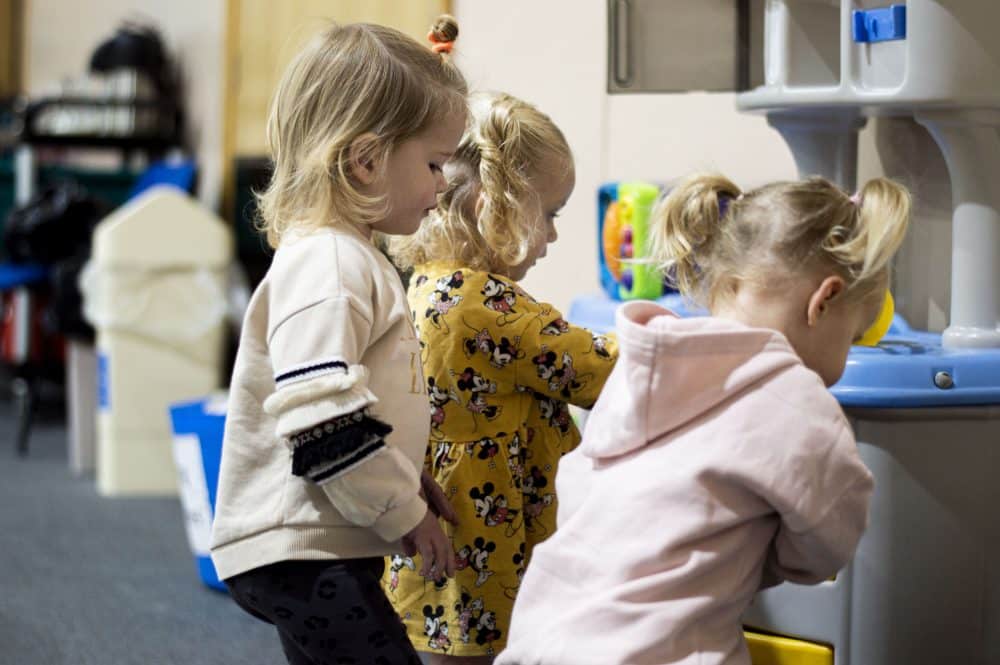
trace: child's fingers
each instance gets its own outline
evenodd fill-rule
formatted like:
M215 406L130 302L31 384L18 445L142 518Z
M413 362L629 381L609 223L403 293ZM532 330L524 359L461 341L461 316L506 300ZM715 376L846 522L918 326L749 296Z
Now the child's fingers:
M405 556L410 557L414 556L417 552L417 549L412 539L408 537L404 537L401 542Z
M422 552L423 560L423 565L421 569L421 575L430 580L440 581L446 568L446 559L444 555L443 546L440 539L435 537L431 537L426 544L426 551Z
M436 513L442 518L454 525L458 525L458 517L454 508L444 492L436 482L431 481L431 485L427 489L430 500L430 505L434 506Z
M445 559L446 569L446 573L449 578L453 578L457 570L457 563L454 555L450 550L446 555Z
M427 545L426 552L422 554L423 561L423 565L421 569L421 575L429 580L439 581L442 579L445 568L444 562L446 561L442 554L439 544L433 538Z
M427 542L424 542L418 545L418 549L422 559L422 565L420 571L420 575L429 579L431 578L431 572L435 565L435 557L433 548L431 543Z
M421 554L422 562L419 574L427 579L433 579L440 582L446 575L450 577L454 574L456 566L450 542L432 515L427 514L422 524L424 528L417 528L412 539L416 549Z
M457 514L443 490L430 474L424 471L421 477L421 491L423 496L436 515L455 525L458 524Z
M428 554L425 560L425 568L426 572L424 576L429 580L436 580L438 577L437 549L434 541L432 538L428 544Z
M442 534L441 538L435 538L435 564L434 571L436 580L441 582L446 576L451 577L451 568L449 565L450 553L447 539Z

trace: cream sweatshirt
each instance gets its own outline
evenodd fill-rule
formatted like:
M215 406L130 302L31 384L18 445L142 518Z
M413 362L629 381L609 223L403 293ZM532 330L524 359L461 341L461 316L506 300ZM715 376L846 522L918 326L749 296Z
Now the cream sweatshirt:
M352 229L326 229L284 241L276 252L271 267L249 302L232 377L213 527L212 558L221 579L274 562L293 559L329 559L380 556L400 550L398 540L418 524L427 510L419 494L419 477L429 432L428 402L420 362L420 351L402 285L393 266L368 240ZM382 441L375 436L323 472L321 483L292 473L292 435L315 428L320 436L324 422L363 409L395 429Z

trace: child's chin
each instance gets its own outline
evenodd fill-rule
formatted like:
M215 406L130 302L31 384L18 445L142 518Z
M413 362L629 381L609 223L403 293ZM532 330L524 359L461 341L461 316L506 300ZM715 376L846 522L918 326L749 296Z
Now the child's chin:
M419 229L423 220L422 218L406 225L400 224L390 232L390 235L396 235L405 236L415 234Z

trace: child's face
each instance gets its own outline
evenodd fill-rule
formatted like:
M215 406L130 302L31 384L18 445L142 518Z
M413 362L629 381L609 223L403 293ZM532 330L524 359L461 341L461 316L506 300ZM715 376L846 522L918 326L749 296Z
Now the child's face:
M511 269L508 276L515 281L521 280L538 260L546 255L548 244L554 242L558 236L555 226L555 221L573 191L575 184L574 168L561 164L554 168L548 169L540 169L540 174L531 179L537 195L534 199L534 204L529 206L529 214L534 216L535 222L534 227L536 231L530 240L530 244L524 261Z
M445 190L446 181L442 173L442 167L455 151L465 127L465 115L456 113L445 117L434 124L424 132L402 142L389 154L383 171L366 190L369 195L388 195L389 213L385 218L371 225L373 229L389 235L408 235L415 232L429 212L437 206L437 195Z

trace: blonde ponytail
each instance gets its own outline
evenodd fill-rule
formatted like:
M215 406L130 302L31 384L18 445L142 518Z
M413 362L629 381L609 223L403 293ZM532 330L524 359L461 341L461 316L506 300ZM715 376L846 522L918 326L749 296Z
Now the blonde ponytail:
M472 111L477 129L474 133L474 140L479 152L478 173L481 193L479 200L478 227L486 246L490 248L498 264L513 266L523 261L527 248L526 239L531 235L533 220L524 211L532 191L526 162L532 162L526 156L530 148L523 131L524 119L517 117L523 105L510 95L497 95L486 108L473 104ZM476 117L477 112L483 112L482 117Z
M854 223L850 229L839 225L831 228L822 244L823 251L832 261L846 270L852 279L852 289L862 292L867 292L880 287L881 278L904 239L910 219L911 199L909 193L903 186L884 178L877 178L868 182L850 201L854 208Z
M652 214L651 244L649 250L651 260L661 267L670 282L686 295L694 295L704 283L705 272L714 244L724 226L723 213L728 217L739 203L740 189L726 177L709 174L698 174L687 178L680 183L657 205Z
M407 268L434 260L453 260L472 269L504 273L522 262L538 229L538 222L532 208L537 205L536 177L557 169L573 170L573 158L565 137L552 120L531 104L505 93L482 92L470 96L471 120L454 156L444 166L449 188L438 198L438 205L414 235L390 237L389 250L398 267Z

